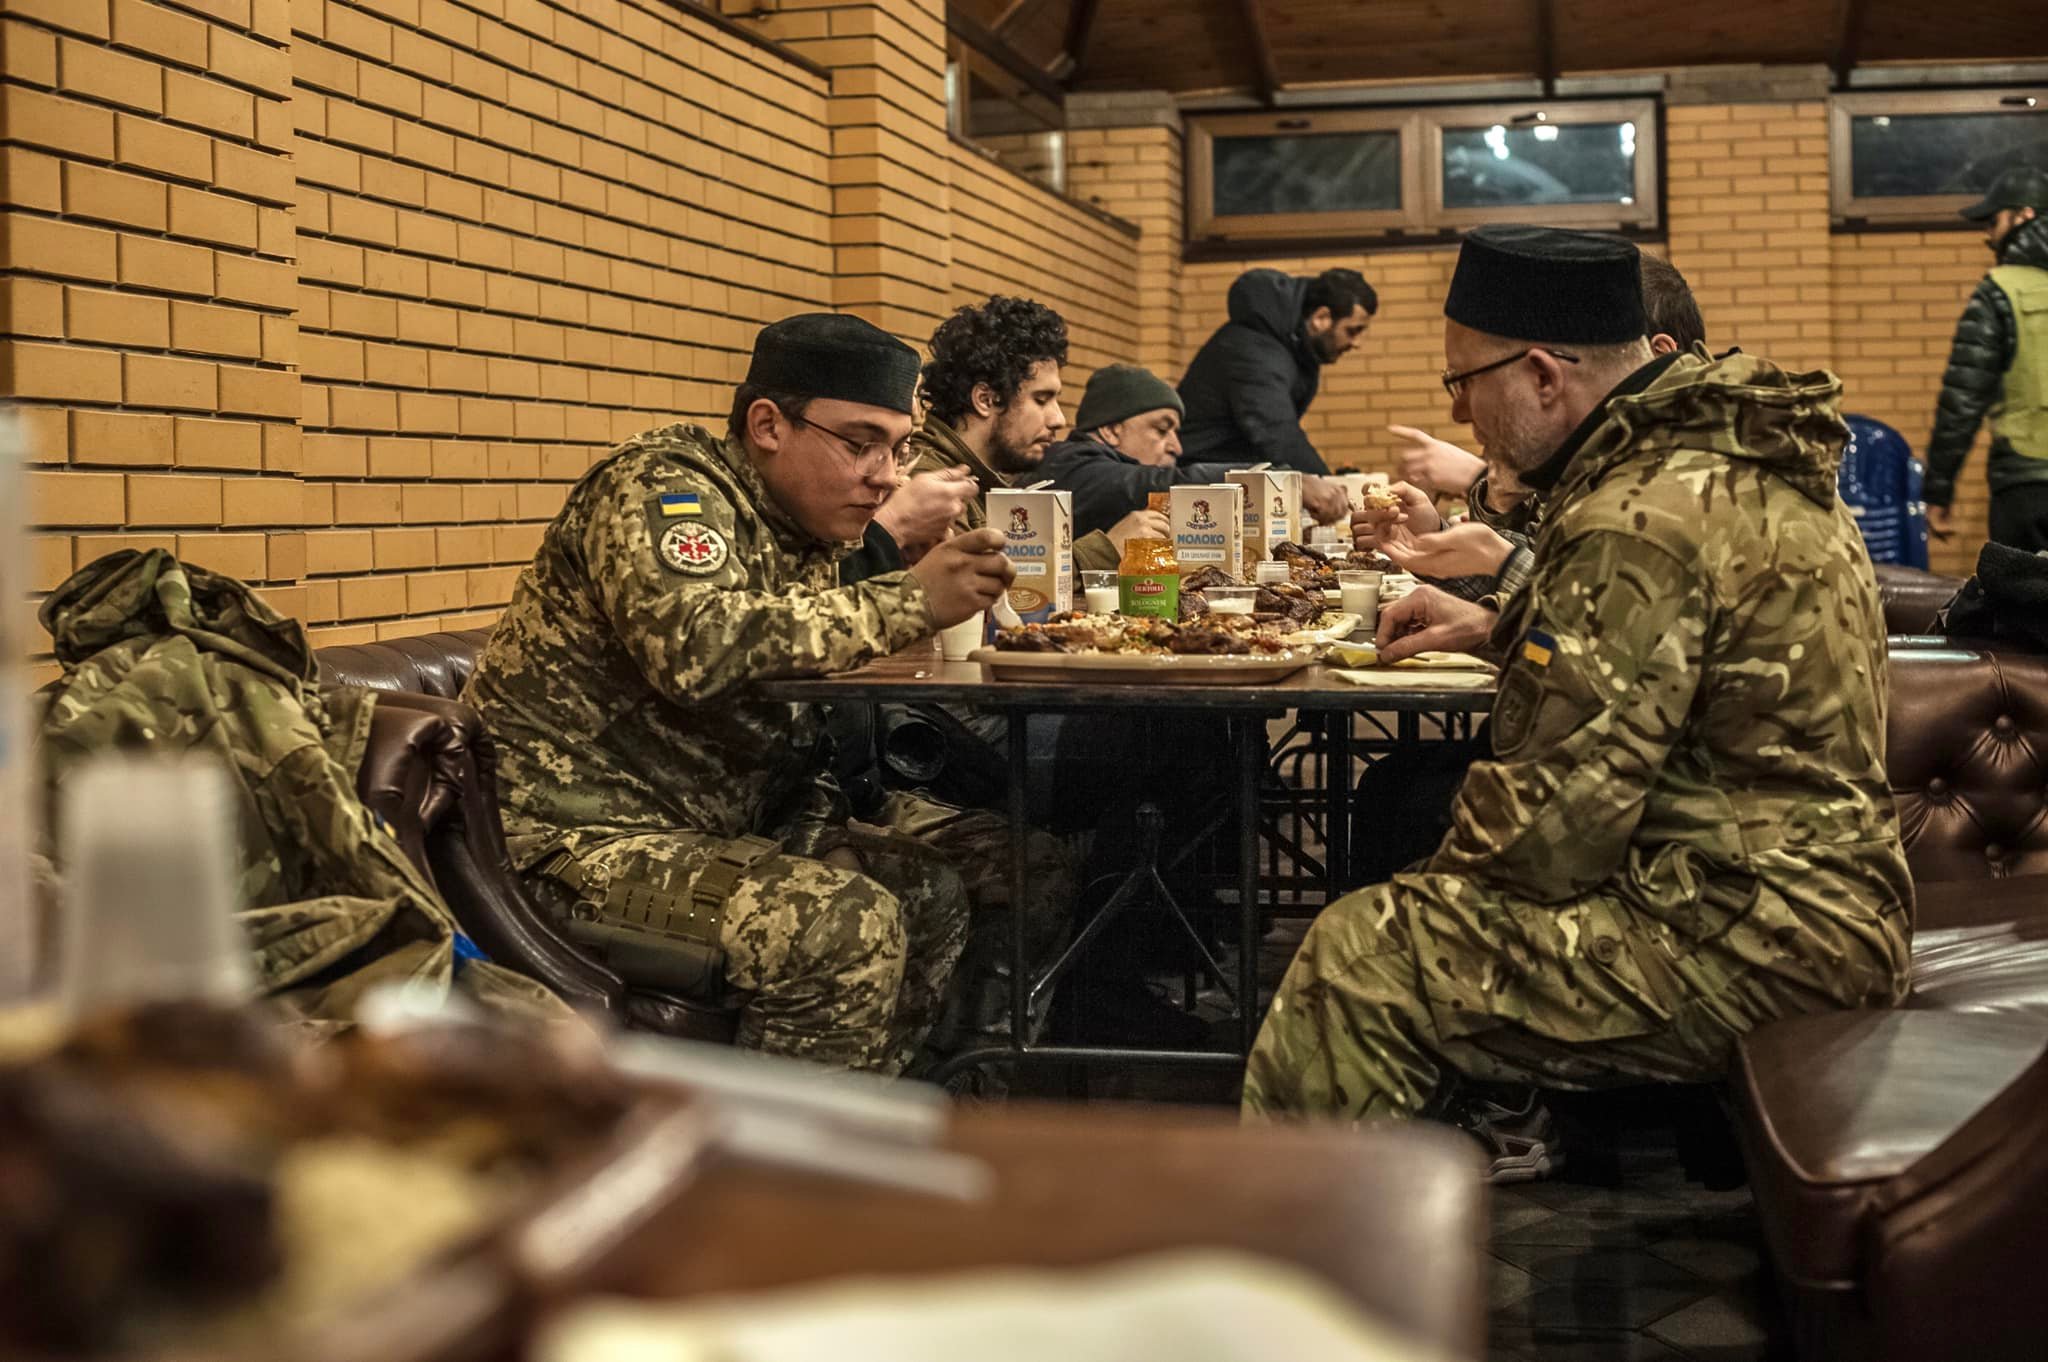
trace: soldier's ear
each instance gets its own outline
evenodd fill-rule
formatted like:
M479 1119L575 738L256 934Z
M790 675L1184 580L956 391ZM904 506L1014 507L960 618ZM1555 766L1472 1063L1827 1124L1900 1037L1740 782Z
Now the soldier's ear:
M772 400L758 397L747 409L743 426L748 443L758 451L771 454L779 451L784 440L785 432L780 410Z
M992 386L986 383L976 383L970 391L970 404L976 414L985 418L992 417L1001 405Z

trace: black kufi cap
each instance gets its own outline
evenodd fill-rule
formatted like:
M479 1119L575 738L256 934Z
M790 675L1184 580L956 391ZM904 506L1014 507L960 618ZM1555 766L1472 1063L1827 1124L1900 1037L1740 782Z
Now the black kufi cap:
M918 354L906 344L858 316L812 312L789 317L764 327L757 336L746 383L807 397L846 400L914 415L913 398L919 370Z
M1472 329L1505 338L1557 344L1620 344L1646 335L1638 248L1630 242L1599 233L1521 225L1488 225L1475 228L1464 239L1444 308L1445 317Z

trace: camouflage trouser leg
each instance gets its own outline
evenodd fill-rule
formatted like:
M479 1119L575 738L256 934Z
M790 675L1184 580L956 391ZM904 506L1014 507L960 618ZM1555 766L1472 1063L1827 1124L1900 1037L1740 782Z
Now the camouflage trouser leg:
M1249 1061L1242 1103L1247 1116L1329 1115L1353 1119L1416 1115L1449 1076L1549 1087L1586 1088L1635 1081L1705 1081L1723 1076L1735 1033L1708 1015L1698 979L1683 983L1656 939L1661 929L1641 922L1620 902L1596 895L1556 906L1518 901L1456 876L1404 875L1339 899L1318 917L1286 975ZM1744 993L1753 983L1731 972L1725 989Z
M877 856L858 848L875 875L858 874L812 859L776 854L755 860L732 881L720 927L727 987L743 1006L737 1042L743 1047L840 1066L896 1074L928 1030L965 933L964 893L948 868L930 861L916 868L905 855ZM596 896L621 879L687 900L703 872L735 844L708 835L681 832L621 837L587 849L576 859Z
M994 811L957 809L911 793L894 792L877 819L892 833L909 838L938 855L960 873L971 910L969 934L936 1042L949 1051L972 1043L971 1038L1009 1034L1007 966L1012 951L1011 833L1007 817ZM1027 869L1023 908L1028 958L1035 972L1062 946L1071 925L1077 858L1067 841L1033 827L1026 835Z

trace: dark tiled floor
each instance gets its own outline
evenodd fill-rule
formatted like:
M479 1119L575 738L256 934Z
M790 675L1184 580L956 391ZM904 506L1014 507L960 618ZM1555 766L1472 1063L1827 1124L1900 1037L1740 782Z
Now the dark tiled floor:
M1491 1362L1609 1362L1691 1359L1695 1362L1762 1362L1773 1357L1769 1280L1748 1190L1713 1192L1687 1180L1669 1140L1637 1132L1621 1137L1622 1149L1608 1152L1607 1187L1562 1180L1498 1189L1494 1199L1490 1302Z

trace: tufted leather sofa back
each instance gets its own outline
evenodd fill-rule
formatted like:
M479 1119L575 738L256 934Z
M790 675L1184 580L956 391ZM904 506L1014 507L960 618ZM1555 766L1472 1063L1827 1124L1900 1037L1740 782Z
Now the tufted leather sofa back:
M2048 873L2048 656L1923 640L1894 640L1890 664L1891 686L1887 766L1915 881L1959 880Z
M370 644L339 646L317 650L321 684L363 686L387 692L423 694L451 700L457 699L490 635L488 630L475 630L426 634Z

